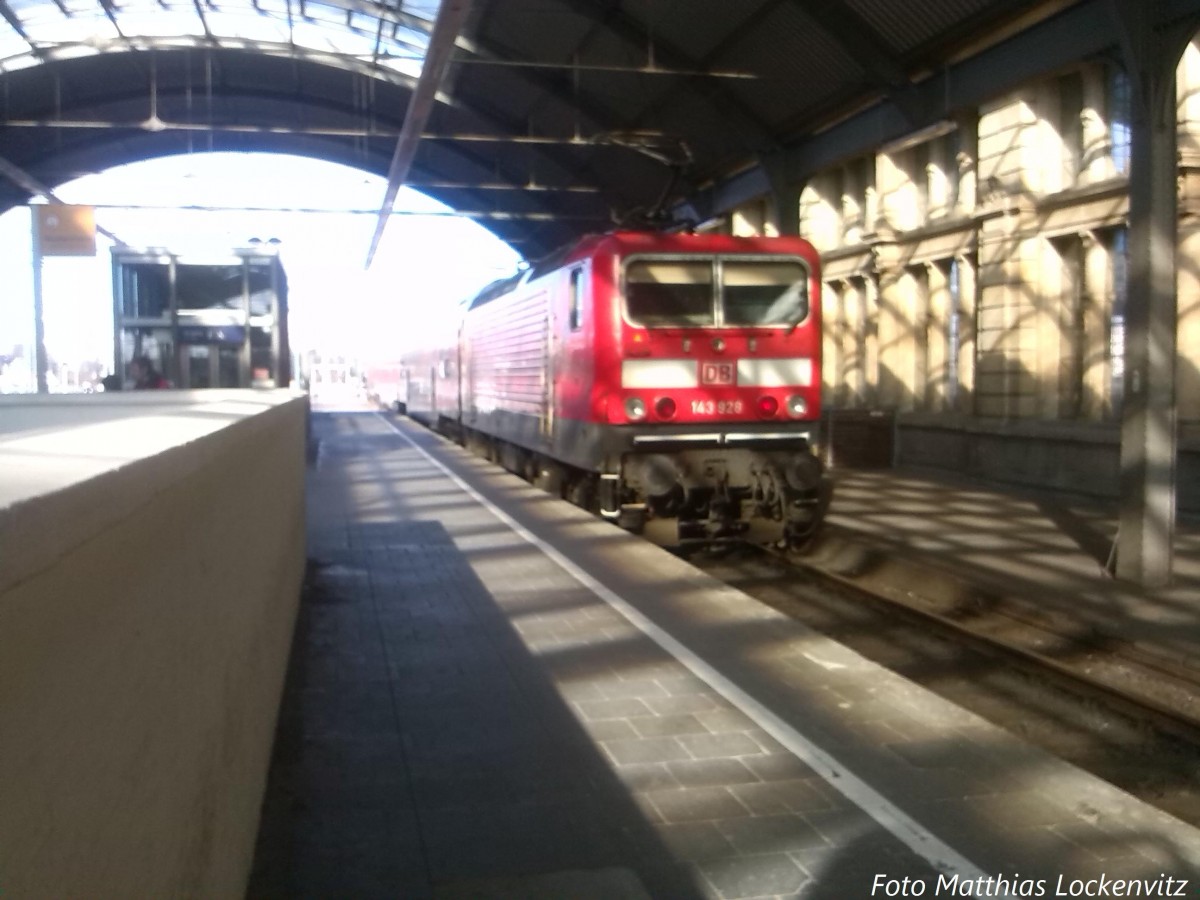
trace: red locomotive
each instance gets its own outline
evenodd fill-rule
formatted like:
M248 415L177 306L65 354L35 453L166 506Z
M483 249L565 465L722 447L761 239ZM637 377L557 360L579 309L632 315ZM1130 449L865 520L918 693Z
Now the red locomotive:
M810 535L820 519L823 484L821 466L813 451L820 411L820 280L818 253L803 239L621 232L585 238L512 278L492 284L462 308L457 331L407 359L407 414L457 436L462 442L542 486L667 545L743 540L797 544Z

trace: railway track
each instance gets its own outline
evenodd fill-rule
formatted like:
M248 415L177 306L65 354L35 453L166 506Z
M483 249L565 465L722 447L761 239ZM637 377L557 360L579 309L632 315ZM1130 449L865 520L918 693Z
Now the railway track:
M747 548L719 557L695 556L698 567L941 695L1195 826L1200 824L1200 671L1068 622L1054 620L989 598L979 604L960 596L951 601L910 592L887 593L865 589L853 580L807 564L793 556Z

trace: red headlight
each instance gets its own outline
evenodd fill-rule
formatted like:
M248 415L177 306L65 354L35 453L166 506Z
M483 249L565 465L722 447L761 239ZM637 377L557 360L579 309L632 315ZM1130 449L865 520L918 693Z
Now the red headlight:
M779 404L776 398L772 396L766 395L758 398L757 403L757 409L760 417L767 418L772 417L777 413Z
M655 411L658 417L662 419L668 419L673 418L677 410L676 402L671 397L661 397L655 403Z

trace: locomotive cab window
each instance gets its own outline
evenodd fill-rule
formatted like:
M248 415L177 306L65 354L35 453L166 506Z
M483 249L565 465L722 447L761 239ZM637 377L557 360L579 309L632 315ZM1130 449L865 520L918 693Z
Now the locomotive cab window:
M715 325L715 303L712 261L648 260L634 260L627 264L625 274L625 291L628 316L633 323L648 327L702 327Z
M808 313L808 281L806 268L797 261L737 261L725 260L721 267L723 322L726 326L792 326L804 320Z
M581 328L583 319L583 308L584 274L583 269L577 268L571 270L569 278L570 294L569 327L571 331L577 331Z

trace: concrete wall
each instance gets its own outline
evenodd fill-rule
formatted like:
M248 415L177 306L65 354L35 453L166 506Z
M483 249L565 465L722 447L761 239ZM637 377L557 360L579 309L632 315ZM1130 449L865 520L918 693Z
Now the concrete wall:
M0 897L241 897L251 863L273 734L304 566L304 457L306 401L286 392L212 391L31 398L0 397Z
M1119 436L1116 424L1097 423L1087 426L1081 424L1030 420L994 420L966 417L955 420L930 414L908 413L897 418L895 460L900 465L933 468L1002 483L1081 494L1099 498L1116 499L1119 485ZM1178 510L1190 514L1200 513L1200 429L1190 425L1181 430L1176 474Z

